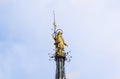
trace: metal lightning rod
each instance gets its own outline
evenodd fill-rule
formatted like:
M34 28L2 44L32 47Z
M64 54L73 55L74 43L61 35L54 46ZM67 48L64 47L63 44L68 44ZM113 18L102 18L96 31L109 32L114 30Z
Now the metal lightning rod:
M54 28L54 32L56 35L56 26L57 28L55 17L55 12L53 10L54 22L53 21Z

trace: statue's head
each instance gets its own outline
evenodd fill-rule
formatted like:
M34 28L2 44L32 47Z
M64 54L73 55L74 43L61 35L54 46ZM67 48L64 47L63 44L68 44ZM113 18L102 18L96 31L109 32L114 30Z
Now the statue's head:
M58 35L62 35L62 31L61 33L59 30Z
M60 29L57 29L56 33L57 31L57 35L62 35L63 33L64 32Z

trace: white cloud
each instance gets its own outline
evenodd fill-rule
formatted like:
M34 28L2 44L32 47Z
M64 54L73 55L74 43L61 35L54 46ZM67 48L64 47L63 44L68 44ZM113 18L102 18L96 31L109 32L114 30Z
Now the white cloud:
M73 73L68 73L67 75L67 79L79 79L80 77L80 73L78 72L71 72Z

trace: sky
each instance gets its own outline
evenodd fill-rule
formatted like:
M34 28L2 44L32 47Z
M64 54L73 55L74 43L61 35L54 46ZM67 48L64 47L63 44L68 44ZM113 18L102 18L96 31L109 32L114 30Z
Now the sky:
M53 9L56 14L56 21L58 28L63 29L63 35L64 39L69 46L64 49L67 51L71 51L70 54L72 58L71 62L66 62L65 67L67 79L120 79L120 21L120 0L0 0L0 79L43 79L41 78L48 79L55 79L55 61L53 60L49 61L48 53L54 53L54 41L51 36L53 32L53 24L52 26L53 20Z

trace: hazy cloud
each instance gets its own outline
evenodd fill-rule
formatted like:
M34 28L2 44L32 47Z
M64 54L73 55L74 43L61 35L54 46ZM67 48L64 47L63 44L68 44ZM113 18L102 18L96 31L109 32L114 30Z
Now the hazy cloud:
M79 79L80 77L80 73L78 72L71 72L73 73L68 73L67 75L67 79Z

